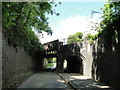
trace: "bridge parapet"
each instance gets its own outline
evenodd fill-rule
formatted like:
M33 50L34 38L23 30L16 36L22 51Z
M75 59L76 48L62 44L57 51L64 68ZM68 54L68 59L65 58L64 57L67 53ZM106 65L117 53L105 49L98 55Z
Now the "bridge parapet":
M80 45L76 43L74 44L69 44L61 46L58 51L58 54L61 54L63 58L65 58L69 56L76 55L80 55Z
M44 44L45 46L45 57L48 57L46 56L51 57L61 56L62 58L66 58L70 56L80 56L81 58L81 55L80 50L82 46L81 43L68 44L64 45L63 46L63 42L59 42L59 40L55 40Z
M59 42L59 40L55 40L44 44L45 54L44 52L44 57L48 58L51 57L52 58L53 57L57 57L59 47L63 45L63 42Z
M56 40L43 44L48 47L44 49L48 50L46 51L57 51L60 45L62 45L62 42L59 42L59 40Z

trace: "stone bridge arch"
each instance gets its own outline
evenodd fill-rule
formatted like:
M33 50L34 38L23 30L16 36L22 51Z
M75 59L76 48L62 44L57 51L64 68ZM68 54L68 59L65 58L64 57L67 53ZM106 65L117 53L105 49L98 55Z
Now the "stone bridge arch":
M79 73L83 74L83 61L80 57L76 55L71 55L73 56L69 56L65 59L67 62L67 69L66 67L65 72L72 73Z
M80 52L80 44L78 43L74 43L76 44L71 44L63 45L58 49L57 64L57 71L60 72L64 72L64 70L63 65L65 59L67 62L67 68L66 72L73 73L79 73L83 74L83 61L85 58L84 57Z

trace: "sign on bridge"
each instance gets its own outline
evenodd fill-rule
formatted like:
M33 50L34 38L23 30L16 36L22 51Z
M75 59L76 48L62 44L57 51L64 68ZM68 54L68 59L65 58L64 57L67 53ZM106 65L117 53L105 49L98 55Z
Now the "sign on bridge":
M54 40L56 41L52 41L44 44L44 49L50 51L55 51L56 50L57 52L59 44L59 40Z

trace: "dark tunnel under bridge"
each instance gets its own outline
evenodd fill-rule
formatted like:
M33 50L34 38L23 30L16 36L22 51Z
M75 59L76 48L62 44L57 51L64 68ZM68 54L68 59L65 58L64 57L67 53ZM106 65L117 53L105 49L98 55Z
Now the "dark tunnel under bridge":
M63 72L72 73L79 73L83 74L83 64L81 63L83 63L81 58L80 58L77 56L70 56L66 58L67 63L67 67L65 71Z

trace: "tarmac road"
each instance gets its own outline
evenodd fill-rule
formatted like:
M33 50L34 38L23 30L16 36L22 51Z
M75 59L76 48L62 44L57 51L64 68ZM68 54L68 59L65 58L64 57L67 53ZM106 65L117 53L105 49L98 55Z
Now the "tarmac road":
M60 76L55 73L51 72L41 72L39 73L38 73L32 76L21 85L17 88L19 89L20 88L66 88L66 89L71 87L66 83L65 82L61 77L60 79Z

